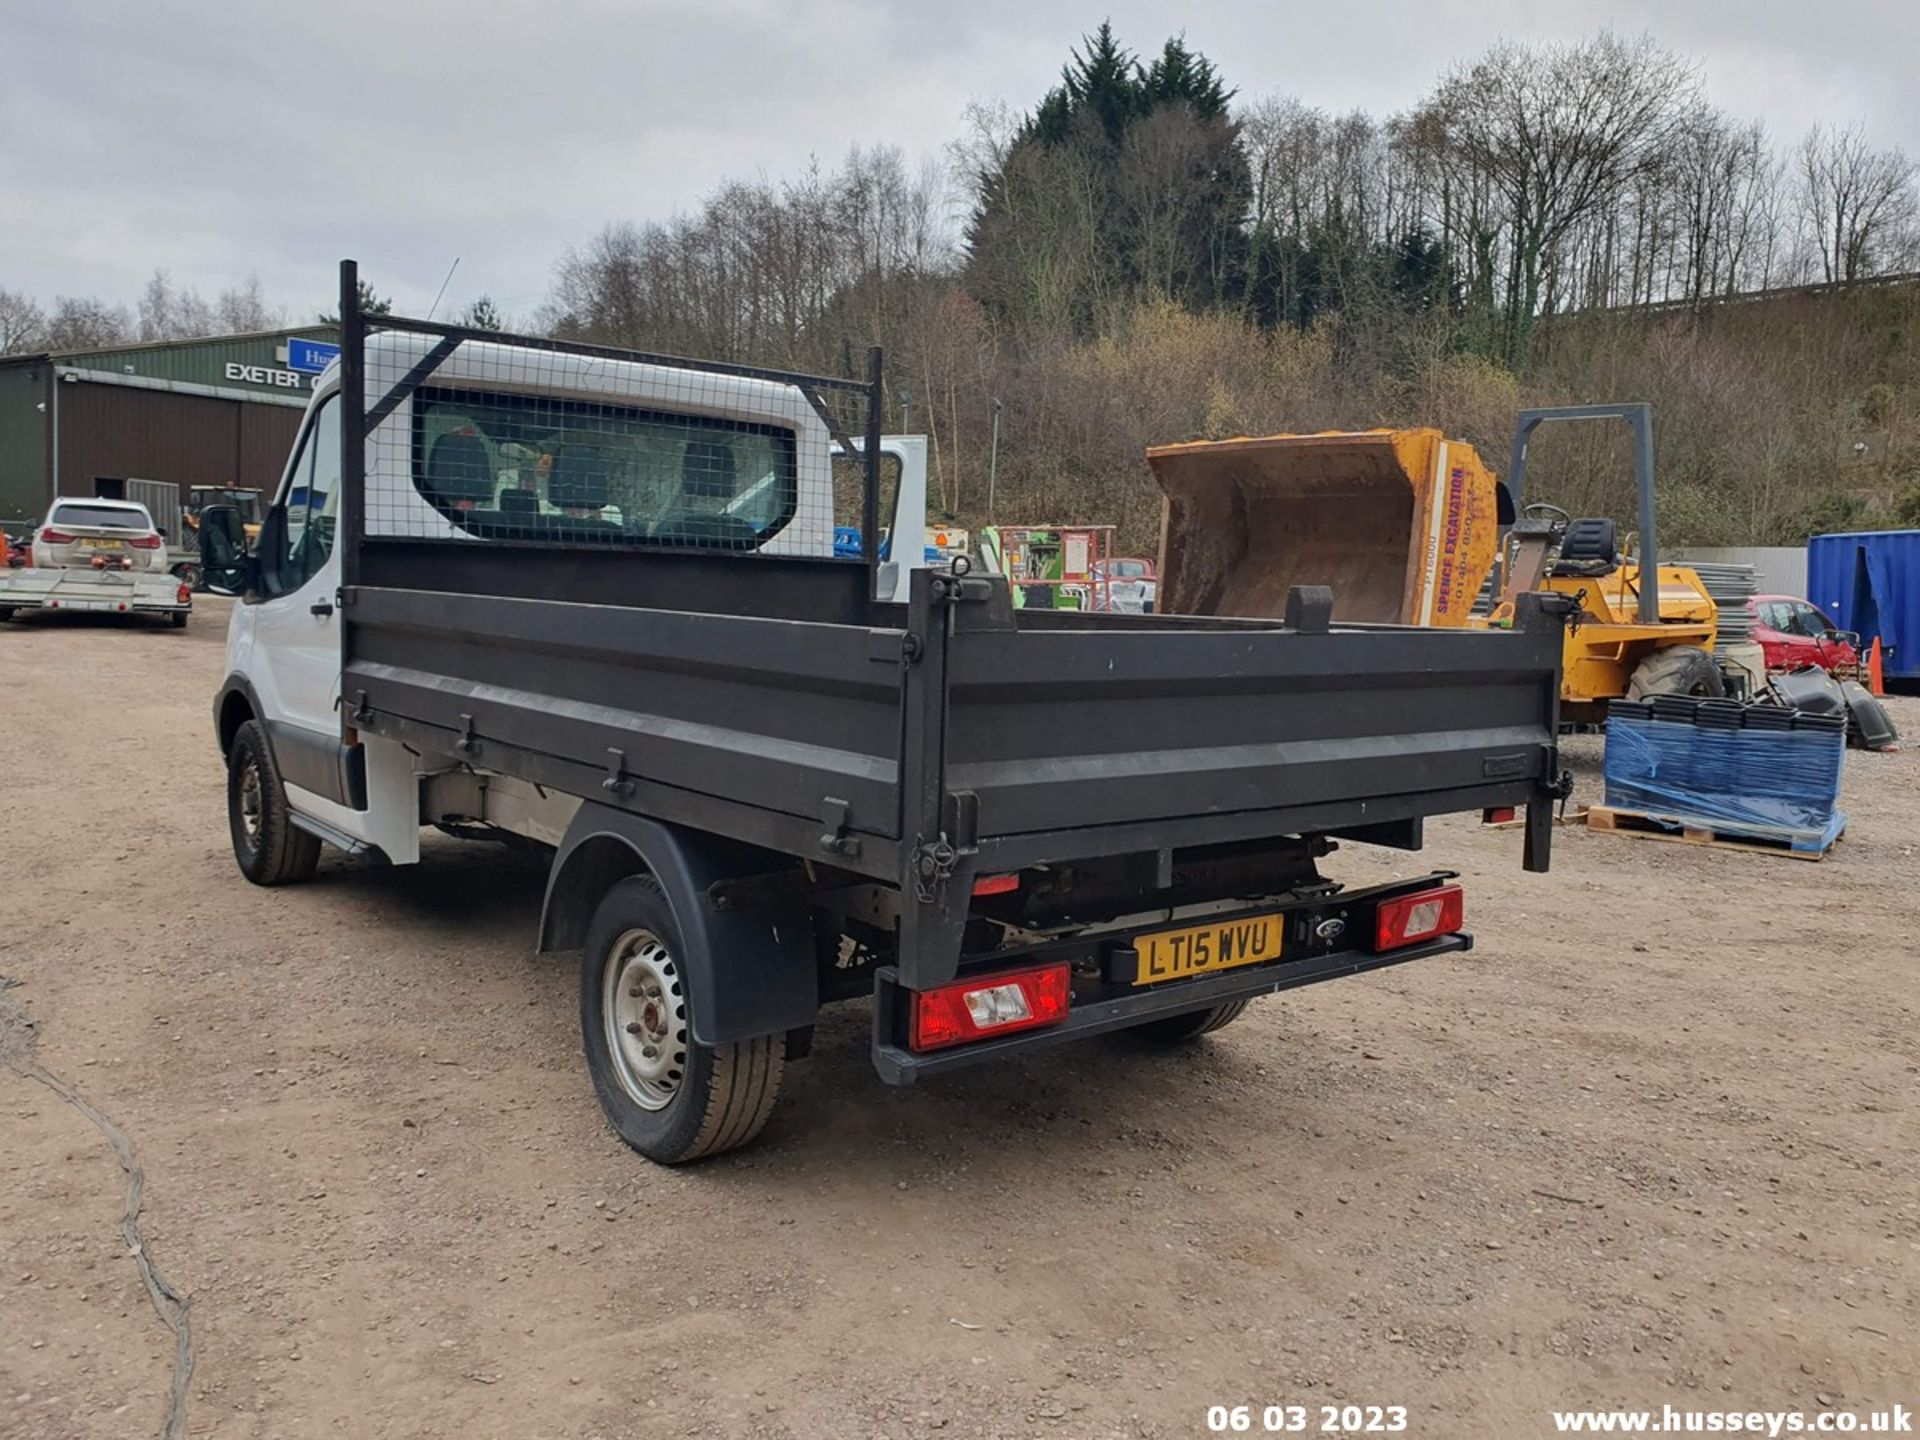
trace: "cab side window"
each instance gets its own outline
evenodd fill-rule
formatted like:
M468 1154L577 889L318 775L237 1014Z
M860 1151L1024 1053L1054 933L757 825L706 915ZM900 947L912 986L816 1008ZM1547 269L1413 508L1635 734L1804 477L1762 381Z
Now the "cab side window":
M289 477L282 503L285 509L286 557L281 569L279 589L284 593L297 589L319 572L332 552L338 511L341 455L337 400L329 399L315 413Z

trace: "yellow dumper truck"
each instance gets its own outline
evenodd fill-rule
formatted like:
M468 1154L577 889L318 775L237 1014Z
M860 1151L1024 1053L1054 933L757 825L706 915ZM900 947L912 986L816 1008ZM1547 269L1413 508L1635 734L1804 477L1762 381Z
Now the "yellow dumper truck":
M1162 608L1174 613L1277 617L1293 585L1324 585L1333 589L1336 621L1453 627L1508 624L1515 596L1528 591L1559 592L1575 602L1564 651L1563 712L1569 722L1598 720L1610 699L1665 694L1723 694L1725 685L1712 655L1715 605L1693 570L1623 558L1612 519L1574 519L1550 504L1523 504L1526 443L1539 424L1556 420L1625 419L1635 429L1640 556L1655 556L1650 410L1643 404L1522 411L1507 483L1502 483L1471 446L1430 428L1284 435L1168 445L1148 449L1148 460L1166 497L1160 559ZM1488 613L1475 615L1476 602L1498 561L1498 577Z

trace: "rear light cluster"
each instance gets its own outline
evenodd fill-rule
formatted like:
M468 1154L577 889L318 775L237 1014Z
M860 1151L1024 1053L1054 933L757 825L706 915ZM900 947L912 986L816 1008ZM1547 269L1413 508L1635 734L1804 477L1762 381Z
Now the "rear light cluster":
M41 531L39 538L42 543L49 545L65 545L74 543L78 537L49 527Z
M182 605L189 605L191 601L191 587L187 582L182 582L177 586L176 603Z
M1070 1001L1070 968L1064 963L1038 969L972 978L915 994L910 1019L910 1046L917 1051L928 1051L1054 1024L1066 1019Z
M1380 902L1376 912L1375 951L1388 951L1458 931L1463 926L1463 891L1459 885L1449 885Z
M159 549L162 543L160 536L156 533L132 535L127 540L131 547L143 550Z

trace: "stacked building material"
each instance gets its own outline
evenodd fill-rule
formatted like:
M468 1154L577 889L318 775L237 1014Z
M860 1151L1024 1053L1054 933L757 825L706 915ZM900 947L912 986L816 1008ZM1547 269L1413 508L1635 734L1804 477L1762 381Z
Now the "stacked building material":
M1752 636L1757 620L1748 603L1758 590L1757 572L1751 564L1689 560L1681 561L1697 573L1716 606L1716 633L1714 651L1730 693L1745 697L1757 696L1766 686L1765 652Z
M1717 609L1716 649L1751 640L1756 619L1746 603L1758 592L1756 572L1752 565L1699 561L1681 561L1697 573Z
M1743 704L1737 701L1660 696L1645 702L1615 701L1610 708L1604 769L1606 806L1726 834L1753 836L1824 849L1845 824L1837 807L1846 736L1845 715L1821 715L1768 704Z

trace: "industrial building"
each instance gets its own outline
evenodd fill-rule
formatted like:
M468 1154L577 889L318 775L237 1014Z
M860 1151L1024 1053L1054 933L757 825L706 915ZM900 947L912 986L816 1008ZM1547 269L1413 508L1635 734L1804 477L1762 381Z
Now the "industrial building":
M198 486L270 491L276 485L313 383L337 351L337 327L320 325L257 333L0 358L0 524L15 534L33 527L55 495L123 498L144 501L171 538L181 536L180 512Z

